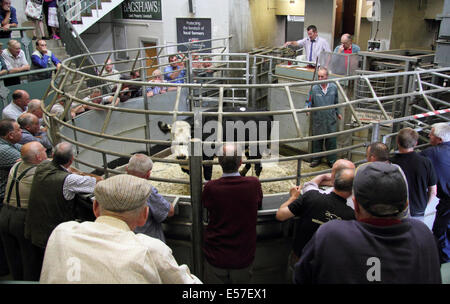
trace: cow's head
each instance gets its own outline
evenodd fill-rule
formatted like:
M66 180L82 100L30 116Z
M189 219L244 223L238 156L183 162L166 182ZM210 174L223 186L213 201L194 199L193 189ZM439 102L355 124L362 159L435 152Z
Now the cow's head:
M176 121L171 128L171 137L172 143L171 148L172 154L174 154L177 159L183 160L188 158L189 154L189 145L191 138L191 127L189 123L185 121ZM184 173L188 169L187 166L182 166Z

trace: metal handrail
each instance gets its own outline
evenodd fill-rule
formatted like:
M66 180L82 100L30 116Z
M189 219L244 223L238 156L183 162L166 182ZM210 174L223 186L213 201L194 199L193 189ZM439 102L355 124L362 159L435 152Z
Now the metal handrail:
M191 83L175 84L165 83L164 86L171 87L195 89L215 89L219 91L239 89L248 90L254 88L284 88L287 94L293 88L333 82L342 88L339 92L343 93L343 89L340 83L346 81L363 80L374 93L370 80L386 77L413 76L418 79L425 74L446 75L442 73L450 72L449 67L431 70L411 71L392 73L379 73L371 75L363 74L331 79L277 84L278 83L260 84L256 83L238 84L214 83ZM238 113L232 112L204 112L202 115L222 117L237 115L246 116L271 115L296 115L304 113L310 113L326 109L348 107L364 102L377 102L382 113L384 103L393 99L400 98L429 95L448 91L448 88L437 86L430 87L424 82L419 91L383 96L374 96L370 98L361 98L353 100L346 98L345 103L328 106L306 109L299 109L293 108L274 111ZM102 105L84 101L80 98L64 91L64 89L56 87L52 81L52 87L54 92L63 94L71 100L109 111L114 111L147 115L186 116L194 116L194 112L173 110L174 111L163 111L143 109L130 109L107 105ZM154 144L169 145L173 142L151 139L143 139L129 138L105 134L101 132L95 132L71 125L71 124L49 114L49 109L45 109L45 113L51 119L56 120L58 124L75 130L79 132L108 139L147 144ZM373 124L363 124L359 123L361 127L348 130L322 135L259 141L243 141L239 143L253 144L257 143L264 144L268 143L277 144L306 142L318 139L352 134L361 130L373 128ZM105 82L123 85L127 84L145 87L149 85L148 82L132 80L113 80L81 71L86 67L78 69L67 67L72 60L85 58L86 54L74 56L63 61L63 67L68 73ZM288 61L292 59L255 54L250 57L263 60L274 59L281 61ZM247 54L233 53L213 53L201 55L210 56L240 56L250 58ZM173 163L186 164L186 161L158 158L154 161ZM309 156L280 157L277 161L283 161L303 159ZM336 151L321 152L320 156L346 151L351 151L352 149L341 148ZM111 54L124 50L108 51L91 53L88 55ZM398 120L383 120L376 126L399 122ZM136 62L142 59L137 55L135 59L127 62ZM225 99L222 93L219 98L221 105ZM125 51L141 51L143 50L134 48ZM254 163L258 161L249 160L245 163ZM181 44L172 44L164 47L176 46ZM204 161L205 164L214 163L213 161ZM204 141L205 145L213 142ZM437 102L434 98L429 101ZM102 153L109 153L105 149ZM221 60L215 60L219 64ZM170 55L158 56L165 57Z

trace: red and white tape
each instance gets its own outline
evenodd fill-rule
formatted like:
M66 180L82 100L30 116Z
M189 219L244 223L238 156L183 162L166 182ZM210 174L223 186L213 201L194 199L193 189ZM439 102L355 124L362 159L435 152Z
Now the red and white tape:
M412 116L417 119L436 115L441 114L450 113L450 107L449 109L439 110L429 112L421 114L416 115Z

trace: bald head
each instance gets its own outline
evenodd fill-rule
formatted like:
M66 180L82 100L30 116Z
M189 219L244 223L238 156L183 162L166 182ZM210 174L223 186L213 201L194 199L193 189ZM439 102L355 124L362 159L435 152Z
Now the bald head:
M27 106L30 101L30 97L28 93L24 90L15 90L12 95L13 103L14 103L18 106L19 106L24 112Z
M336 172L343 169L350 169L354 170L355 168L355 167L354 163L348 160L344 159L338 159L333 165L332 169L331 176L334 181L336 173Z
M28 164L40 164L42 161L47 159L47 156L45 147L40 143L36 141L35 141L24 144L21 149L21 157L24 162Z
M355 169L349 168L341 168L336 171L334 182L334 189L341 192L347 192L350 194L352 191L354 175Z
M232 173L237 172L241 164L242 159L241 154L241 150L237 145L233 144L227 144L223 146L222 151L222 155L218 157L219 161L219 163L221 166L224 173Z
M343 47L345 50L349 49L352 45L352 36L350 34L346 33L341 36L341 43Z

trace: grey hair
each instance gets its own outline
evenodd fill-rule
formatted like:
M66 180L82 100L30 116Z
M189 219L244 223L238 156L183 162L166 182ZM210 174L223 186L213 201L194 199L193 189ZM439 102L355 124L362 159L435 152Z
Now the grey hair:
M38 119L34 114L30 113L25 113L21 115L20 115L17 121L21 128L25 128L28 126L32 125L34 120L37 119Z
M137 173L139 174L144 175L149 171L151 170L153 166L153 162L150 157L144 154L138 153L133 155L130 159L128 163L128 167L127 168L129 172L133 173Z
M320 67L319 68L319 72L321 70L325 71L327 76L329 75L329 72L327 68L322 66Z
M55 146L55 150L53 156L53 161L60 165L64 165L68 163L71 161L74 154L72 144L68 142L61 142Z
M432 128L434 128L434 130L433 134L437 137L441 138L443 142L449 142L450 140L450 125L447 123L444 122L440 123L436 123L432 125Z
M27 112L31 113L32 112L40 108L41 106L41 100L37 99L33 99L28 103L27 108L28 106Z

